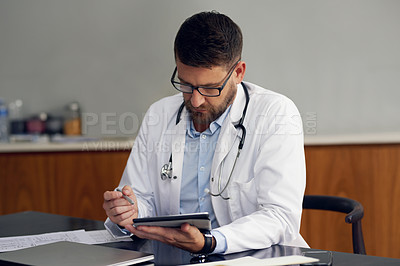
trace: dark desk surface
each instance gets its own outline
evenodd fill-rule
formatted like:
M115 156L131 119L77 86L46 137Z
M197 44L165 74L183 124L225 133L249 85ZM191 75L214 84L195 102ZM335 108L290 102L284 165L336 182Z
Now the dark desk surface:
M36 212L24 212L0 216L0 237L47 233L51 232L66 231L79 229L92 230L97 230L104 229L103 222L51 214ZM191 258L189 253L179 249L154 241L143 240L136 238L131 242L122 242L103 244L106 246L127 249L138 250L155 254L155 265L172 265L189 263ZM387 258L339 252L333 252L333 266L346 265L400 265L400 259ZM308 249L293 247L276 245L266 249L260 250L254 250L222 256L223 255L213 255L208 258L213 261L218 260L232 259L245 256L253 256L259 258L264 258L288 255L298 255Z

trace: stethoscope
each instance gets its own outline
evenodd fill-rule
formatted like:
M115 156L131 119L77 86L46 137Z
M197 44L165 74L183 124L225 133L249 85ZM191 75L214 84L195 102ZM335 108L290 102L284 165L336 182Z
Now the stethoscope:
M212 196L216 197L220 196L222 199L226 200L231 199L222 195L227 188L231 180L232 174L235 168L237 160L239 157L245 141L246 133L246 129L243 124L247 109L248 105L250 99L247 87L242 81L241 84L245 93L246 101L245 106L243 110L242 116L239 121L234 127L242 130L242 135L238 147L238 151L231 171L228 180L225 185L221 191L221 170L218 180L218 193L213 193L209 190L205 191ZM172 176L172 152L168 163L163 165L161 169L160 175L162 180L168 180L177 179L177 176ZM176 121L177 125L180 121L182 112L184 107L184 103L182 103L178 111Z

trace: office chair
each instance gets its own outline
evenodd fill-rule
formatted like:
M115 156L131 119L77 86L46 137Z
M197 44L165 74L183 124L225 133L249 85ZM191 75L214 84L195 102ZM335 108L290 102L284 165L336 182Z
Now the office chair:
M364 212L363 206L359 202L352 199L341 197L332 196L312 195L305 195L303 202L303 209L329 210L339 212L346 213L345 222L352 224L352 233L353 249L353 253L358 254L366 254L363 236L361 224L361 219L363 218Z

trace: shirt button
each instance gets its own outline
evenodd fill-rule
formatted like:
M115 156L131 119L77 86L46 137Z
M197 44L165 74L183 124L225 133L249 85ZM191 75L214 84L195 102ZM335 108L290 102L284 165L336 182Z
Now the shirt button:
M204 201L204 197L201 197L200 200L203 201Z
M201 137L202 139L206 139L208 137L204 134L202 134Z
M204 171L205 167L201 166L203 167L200 167L200 171Z

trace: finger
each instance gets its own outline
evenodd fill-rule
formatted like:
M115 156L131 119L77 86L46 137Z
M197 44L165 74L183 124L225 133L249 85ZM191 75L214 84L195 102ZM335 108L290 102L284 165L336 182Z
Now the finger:
M123 197L113 200L107 202L108 205L112 208L112 207L127 206L133 206L124 198Z
M125 228L126 229L132 233L133 233L134 230L136 230L134 226L130 224L128 225L126 225Z
M181 242L185 242L188 238L187 234L182 232L179 228L170 228L154 226L139 226L136 228L140 233L140 235L143 235L147 238L149 238L157 240L168 244L178 246L176 247L181 247Z
M139 231L151 234L162 235L163 235L167 234L170 229L173 229L171 228L162 227L156 226L147 226L141 225L136 227L136 229Z
M123 194L129 197L134 195L134 193L131 187L127 185L125 185L122 189Z
M191 229L191 226L187 223L185 223L181 225L181 230L186 233L189 233Z
M124 213L118 216L117 215L119 222L117 223L121 226L123 226L132 225L134 217L134 214L131 212L126 212L128 213Z
M134 211L134 207L131 205L127 206L120 206L109 209L108 212L109 216L115 216L120 215L127 212L132 212L133 215Z
M136 231L140 232L145 235L154 237L156 239L161 241L170 243L175 242L175 236L179 234L179 229L162 227L154 226L139 226L135 228L138 230Z
M144 231L143 228L148 226L141 226L140 228L132 226L133 225L126 225L125 228L133 234L140 238L146 239L155 240L162 242L166 242L163 236L162 235L154 234Z
M202 234L201 233L197 227L193 226L188 223L183 223L180 228L180 232L186 237L193 238L197 236L198 234Z
M132 188L130 186L126 185L122 188L123 195L128 197L136 203L134 204L137 204L137 200Z
M115 200L105 201L103 203L103 208L108 216L110 217L119 215L125 212L131 211L136 212L136 208L134 208L134 206L125 203L126 200L124 199L119 199Z
M125 199L116 199L118 200L104 201L103 204L103 208L106 210L104 211L111 213L112 211L112 215L117 215L121 213L135 209L134 206L128 203L127 204Z
M127 211L129 212L125 212L118 215L113 216L109 215L108 217L109 217L111 221L122 226L125 226L133 223L134 215L135 214L134 211Z
M188 238L192 238L199 230L195 227L188 224L180 226L185 226L186 231L183 231L179 228L172 228L153 226L139 226L138 225L137 230L150 234L163 236L165 240L169 242L184 241Z
M103 196L104 198L104 200L109 201L115 199L120 198L122 197L122 193L117 191L106 191Z

